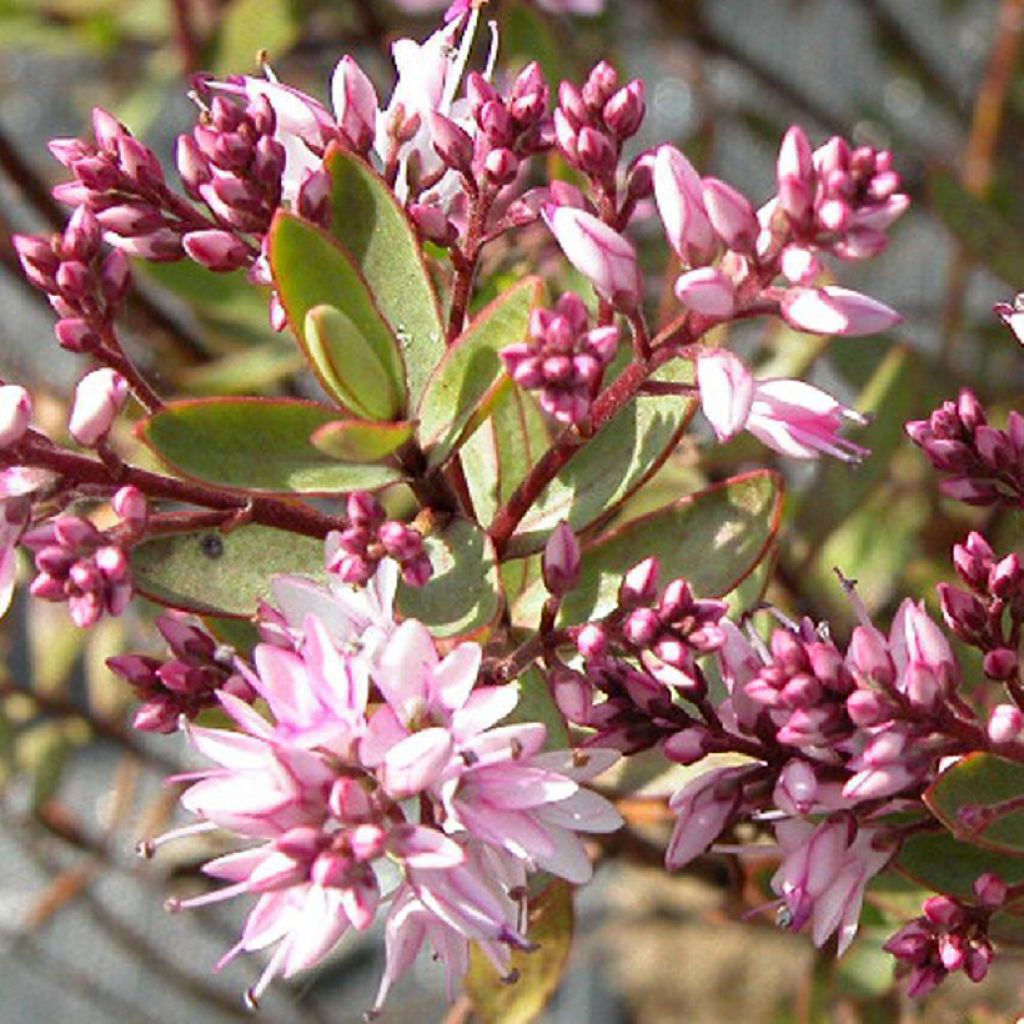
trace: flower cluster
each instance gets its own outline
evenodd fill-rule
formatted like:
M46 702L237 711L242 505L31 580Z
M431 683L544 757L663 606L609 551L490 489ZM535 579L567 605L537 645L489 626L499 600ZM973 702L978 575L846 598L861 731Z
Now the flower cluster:
M223 959L277 945L248 1001L254 1006L275 975L289 976L322 960L349 929L365 930L387 906L387 961L377 1005L427 942L444 964L451 992L468 967L468 944L475 940L503 974L509 971L509 950L530 947L518 914L529 873L545 870L579 884L590 878L591 864L578 833L614 831L622 821L610 803L580 785L610 766L616 755L601 750L545 752L546 729L539 723L499 725L519 700L515 686L477 686L481 647L464 641L442 658L428 629L412 618L395 627L388 608L371 624L350 615L351 603L334 603L329 617L343 624L350 642L339 644L316 612L307 612L289 644L265 643L254 648L252 667L240 661L215 696L238 728L229 730L190 726L187 733L195 749L217 766L197 774L181 801L198 822L145 845L146 853L172 838L218 827L253 845L210 861L203 870L228 886L170 904L180 910L248 893L258 897L239 942ZM157 671L166 688L218 670L207 639L187 624L165 619L161 628L179 657ZM361 644L357 629L384 632L384 642ZM266 702L271 717L263 718L247 702L255 693Z
M511 377L523 389L538 390L541 407L556 420L565 423L580 423L587 416L594 396L600 387L604 371L614 357L619 342L619 330L613 325L591 328L587 310L581 299L572 292L561 296L554 310L538 309L531 315L529 341L504 348L501 355Z

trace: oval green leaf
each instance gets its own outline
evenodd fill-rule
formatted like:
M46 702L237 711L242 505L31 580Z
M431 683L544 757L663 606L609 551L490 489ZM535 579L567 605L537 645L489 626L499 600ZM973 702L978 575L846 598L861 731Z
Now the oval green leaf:
M348 408L370 420L392 420L399 412L401 401L392 379L369 343L362 336L353 321L340 310L330 305L318 305L307 311L303 331L307 351L323 378L331 380L339 396Z
M325 155L325 166L331 176L331 232L344 246L362 272L379 309L396 336L404 360L411 407L417 405L429 377L445 353L445 334L437 299L414 232L403 210L386 184L361 158L333 144Z
M1008 884L1014 885L1024 881L1024 860L991 851L960 841L947 831L912 834L904 843L895 862L897 869L926 888L973 902L973 884L978 877L986 872L995 872Z
M132 568L135 587L144 596L160 604L201 614L245 618L255 614L260 600L270 598L270 580L275 574L295 573L321 577L324 570L324 548L321 540L258 525L248 525L223 534L211 529L159 537L144 541L132 550Z
M475 318L447 352L428 383L419 411L418 437L432 467L438 466L469 437L486 416L503 389L512 386L499 355L501 349L526 338L531 310L543 300L544 285L538 278L527 278L492 302Z
M330 422L317 429L311 436L311 442L317 449L334 458L350 462L369 463L386 458L410 440L414 431L414 425L407 421L379 423L356 420Z
M1011 801L1024 801L1024 764L983 752L975 752L959 760L936 779L925 793L925 803L952 833L966 843L1002 853L1024 856L1024 808L1019 805L1005 813L998 813L999 806ZM966 827L960 813L966 808L990 810L997 816L985 827L976 831Z
M475 1018L483 1024L529 1024L538 1017L559 986L566 967L574 930L574 916L571 885L560 879L552 882L529 903L528 938L539 947L529 952L514 950L511 955L510 971L519 979L512 983L504 982L493 965L476 944L472 943L470 968L465 980L465 990L471 1001Z
M559 621L563 625L600 617L614 608L623 574L643 557L654 556L660 561L662 585L675 577L686 577L700 597L722 596L734 588L761 562L777 531L781 515L783 488L777 473L758 471L729 479L604 534L584 548L580 583L563 601ZM514 622L525 625L535 623L548 594L542 580L526 591L513 610Z
M478 632L489 626L497 616L502 601L500 580L490 541L476 525L465 519L455 519L440 533L425 537L425 547L434 568L434 575L425 587L416 588L400 584L397 599L398 609L402 616L420 619L437 637L453 637Z
M313 307L325 305L338 309L350 320L356 333L374 353L389 375L398 394L405 395L404 371L396 339L390 327L376 306L370 291L352 258L337 242L315 226L285 211L279 211L275 216L269 235L269 255L276 289L293 331L326 390L344 406L345 400L332 373L332 367L343 366L352 353L343 340L339 351L333 353L328 365L320 364L308 349L305 334L306 316Z
M594 437L581 447L557 476L543 491L524 517L506 549L506 557L514 557L540 551L556 525L565 519L578 533L609 513L654 474L675 447L695 409L694 401L675 396L641 395L626 406ZM692 383L692 366L675 359L658 370L652 379L676 383Z
M249 492L327 495L359 489L375 490L402 479L402 471L394 466L341 463L315 447L309 439L315 431L337 420L335 410L316 403L284 399L230 398L185 400L168 404L165 408L137 426L140 438L173 470L181 475Z

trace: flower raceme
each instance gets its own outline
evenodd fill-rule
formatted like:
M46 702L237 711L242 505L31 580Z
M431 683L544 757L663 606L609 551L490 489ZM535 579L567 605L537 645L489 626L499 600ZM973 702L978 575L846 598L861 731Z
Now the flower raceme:
M586 881L592 869L579 833L614 831L622 822L614 807L581 784L607 768L618 756L608 751L544 752L546 729L541 723L498 724L515 706L519 695L513 685L476 686L481 657L479 645L464 641L442 658L428 630L416 620L406 620L388 636L371 662L349 644L338 647L326 623L307 613L292 648L264 642L255 648L252 666L237 660L236 677L267 703L267 719L229 686L215 693L238 730L188 726L189 741L216 766L194 774L181 802L199 821L150 844L154 847L180 834L219 828L253 845L208 863L205 872L230 884L211 893L173 902L182 909L247 893L258 897L239 942L222 960L277 944L249 999L254 1005L275 975L289 976L320 961L348 930L369 928L382 904L388 904L388 959L378 1004L426 941L437 950L453 988L468 966L468 942L477 941L502 973L509 971L508 949L529 946L518 925L518 903L528 874L543 869L576 882ZM371 680L383 700L374 707L369 701Z

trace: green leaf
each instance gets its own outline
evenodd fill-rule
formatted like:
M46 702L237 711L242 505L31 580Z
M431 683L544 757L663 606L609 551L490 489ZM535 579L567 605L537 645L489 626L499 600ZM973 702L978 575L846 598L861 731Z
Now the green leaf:
M1024 264L1024 247L1019 226L1010 221L985 202L967 191L951 172L937 169L928 176L928 190L932 208L950 231L973 258L1009 284L1013 284L1019 280L1021 268Z
M400 584L396 604L402 616L416 618L427 625L437 637L453 637L478 632L489 626L497 616L501 602L500 580L489 539L476 525L464 519L454 519L442 532L425 537L425 548L434 568L434 574L425 587L416 588Z
M505 503L530 469L549 446L551 439L546 420L533 396L514 386L504 390L494 403L490 416L459 450L477 521L489 525L498 509Z
M218 77L245 72L255 65L257 53L265 49L273 59L280 59L297 41L301 32L301 25L295 13L291 0L234 0L225 13L219 16L220 28L216 57L213 63L213 70Z
M329 305L317 305L307 312L304 324L306 349L322 378L332 382L334 391L347 407L371 420L392 420L398 413L402 404L394 383L374 351L349 317L339 309Z
M376 489L402 479L401 469L390 466L340 463L316 448L310 441L312 433L337 419L334 410L316 403L287 399L229 398L186 400L172 403L137 426L139 436L167 465L180 474L208 482L249 491L329 495L357 489Z
M543 491L521 522L506 551L506 557L515 557L541 550L555 525L565 519L577 533L613 510L657 471L676 445L696 406L693 401L676 396L640 395L624 407L597 435L582 446L550 484ZM692 366L676 359L660 369L652 379L677 383L692 381Z
M287 212L279 211L271 227L269 239L270 260L277 291L291 326L325 389L344 405L345 399L339 389L335 374L354 353L343 343L326 364L320 364L309 350L305 331L308 312L318 306L330 306L342 312L353 325L354 332L373 352L390 377L398 394L405 394L404 374L397 342L389 326L374 303L370 290L351 257L337 242L315 226Z
M227 534L205 530L159 537L144 541L132 550L132 567L135 586L142 595L160 604L201 614L245 618L254 614L261 599L269 599L271 577L276 574L293 573L322 577L324 565L323 542L317 539L258 525L237 527Z
M317 429L311 436L311 442L317 449L335 458L351 462L376 462L389 456L412 438L414 425L406 421L387 423L374 423L357 420L347 420L329 423Z
M518 975L518 980L511 984L504 982L493 965L476 943L472 943L470 968L465 980L465 990L471 1001L475 1018L483 1024L529 1024L538 1017L557 989L566 967L574 929L572 887L563 880L555 880L530 902L527 936L540 947L530 952L514 950L511 955L510 971Z
M584 548L580 584L563 601L559 620L561 624L575 623L602 616L614 608L623 573L646 556L659 558L662 584L680 576L688 578L696 594L707 597L724 595L738 585L760 562L778 529L782 500L781 478L769 471L758 471L728 480L606 533ZM524 624L534 623L548 594L540 581L525 593L514 609L514 621Z
M542 282L536 278L526 278L492 303L476 317L448 350L429 381L420 406L418 435L432 467L440 465L475 429L487 414L503 389L512 386L499 355L500 350L527 337L530 311L543 300L544 290Z
M333 145L325 156L325 165L332 177L331 208L331 229L360 268L382 314L389 323L398 341L404 360L411 405L416 407L429 377L445 353L445 334L437 299L414 232L403 210L386 184L362 159Z
M976 831L965 826L959 814L966 808L994 809L1008 801L1024 801L1024 764L983 752L975 752L959 760L936 779L925 793L925 803L952 833L967 843L995 851L1024 856L1024 806L1020 805L994 818L988 826Z
M917 883L933 891L951 895L974 902L973 884L978 877L987 872L995 872L1008 884L1014 885L1024 881L1024 860L982 849L969 843L961 842L947 831L919 833L912 835L905 841L895 862L896 868Z

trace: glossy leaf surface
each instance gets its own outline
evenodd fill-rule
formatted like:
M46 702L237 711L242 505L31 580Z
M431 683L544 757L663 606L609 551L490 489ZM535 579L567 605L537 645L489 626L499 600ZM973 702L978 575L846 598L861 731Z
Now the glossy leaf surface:
M312 433L337 419L334 410L315 403L281 399L238 398L189 400L173 403L138 426L140 436L169 467L186 476L242 490L280 493L331 494L358 489L376 489L402 479L402 471L390 466L339 462L314 446L310 440Z
M404 374L396 340L388 324L375 304L369 288L351 257L337 242L315 226L289 213L279 211L270 230L269 252L276 288L292 329L325 388L344 405L345 399L339 392L333 369L342 366L353 353L342 343L326 362L318 362L308 350L305 334L306 315L317 306L328 305L339 310L346 316L361 339L375 354L391 378L397 392L404 395Z
M404 360L411 404L418 402L426 383L445 351L444 330L436 296L422 257L414 231L392 193L374 171L358 157L338 147L332 147L324 160L332 179L331 208L331 233L341 241L362 272L379 309L392 328Z

